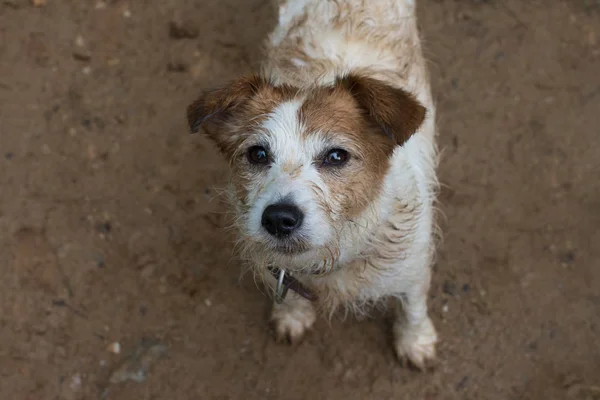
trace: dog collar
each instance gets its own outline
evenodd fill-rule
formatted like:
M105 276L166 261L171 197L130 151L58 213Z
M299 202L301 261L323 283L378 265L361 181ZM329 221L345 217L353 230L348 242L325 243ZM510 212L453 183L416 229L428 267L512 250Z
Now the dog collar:
M277 282L274 295L275 295L275 300L278 304L282 303L286 296L289 288L304 298L310 301L315 301L319 298L304 285L285 270L277 267L269 267L269 271L276 280Z

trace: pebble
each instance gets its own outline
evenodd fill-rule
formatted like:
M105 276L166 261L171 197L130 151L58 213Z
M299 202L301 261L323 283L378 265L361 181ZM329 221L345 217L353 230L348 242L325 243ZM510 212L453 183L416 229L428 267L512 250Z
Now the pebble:
M98 232L103 234L106 235L110 233L112 229L112 225L109 221L105 221L107 222L100 223L96 225L96 229Z
M89 143L87 147L87 154L89 159L93 160L93 159L97 158L97 151L95 145L91 143Z
M167 65L167 69L169 72L173 72L180 73L188 71L188 66L183 62L169 62Z
M597 43L597 37L595 31L591 30L590 30L588 34L588 44L591 46L595 46Z
M80 374L76 374L72 376L69 386L72 389L70 390L76 391L80 390L82 385L82 379Z
M151 341L142 341L136 348L132 355L125 359L110 376L109 383L121 383L129 380L140 383L146 381L151 366L165 355L167 347L159 343Z
M449 281L445 281L442 289L445 294L452 296L455 294L456 290L456 285L453 283Z
M47 1L48 0L32 0L32 4L36 7L42 7L46 5Z
M179 40L180 39L191 39L195 38L199 36L199 32L196 26L190 22L185 22L171 21L169 24L169 36L173 39Z
M119 342L114 342L110 344L109 344L106 349L108 351L111 353L116 354L120 354L121 350L121 347Z
M85 47L85 41L82 35L77 35L75 39L75 44L76 46L81 48Z
M563 265L572 265L575 260L575 254L573 251L569 251L565 253L560 257L560 260Z
M96 267L100 268L104 268L106 266L104 258L102 254L96 254L94 258L95 260Z
M468 382L469 378L468 376L464 376L456 385L456 390L459 391L465 388Z
M73 58L78 61L90 61L91 59L91 54L85 50L77 50L73 52Z
M82 35L77 35L77 37L75 37L75 46L76 48L74 52L73 50L73 58L79 61L89 61L92 57L88 50L85 47L85 40Z

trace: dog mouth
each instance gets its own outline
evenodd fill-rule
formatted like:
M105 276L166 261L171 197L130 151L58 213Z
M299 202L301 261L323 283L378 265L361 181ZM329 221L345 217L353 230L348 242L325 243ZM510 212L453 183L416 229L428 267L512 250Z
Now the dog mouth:
M308 244L303 241L297 240L278 240L277 242L268 244L268 248L276 253L289 256L299 255L308 252L311 248Z

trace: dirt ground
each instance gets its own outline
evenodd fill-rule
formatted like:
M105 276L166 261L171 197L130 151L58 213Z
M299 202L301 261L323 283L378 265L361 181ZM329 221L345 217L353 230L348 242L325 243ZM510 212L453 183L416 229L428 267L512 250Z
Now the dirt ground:
M273 343L266 323L267 301L251 279L239 279L240 270L232 254L231 237L223 233L223 205L213 197L225 176L225 162L203 137L187 134L183 110L199 91L242 73L258 60L258 45L274 23L274 8L266 0L60 1L1 0L0 5L0 390L1 399L492 399L600 399L600 19L600 2L592 0L419 0L419 13L439 109L440 145L444 149L441 167L444 241L436 265L430 308L441 338L437 370L423 374L398 365L391 350L387 318L382 313L363 321L320 321L304 342L294 348Z

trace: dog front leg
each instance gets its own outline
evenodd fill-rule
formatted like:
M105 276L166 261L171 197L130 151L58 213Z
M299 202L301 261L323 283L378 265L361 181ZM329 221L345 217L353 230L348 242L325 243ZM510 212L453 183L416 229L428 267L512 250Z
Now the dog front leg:
M428 315L427 302L427 297L429 285L429 277L427 283L417 288L412 289L398 296L397 303L395 306L395 319L393 328L395 349L398 356L401 360L408 360L421 370L425 369L429 363L435 359L435 345L437 341L437 335L433 323Z
M270 319L274 330L275 336L278 341L286 341L291 344L298 343L312 326L316 319L316 312L312 303L290 290L281 305L274 302Z

